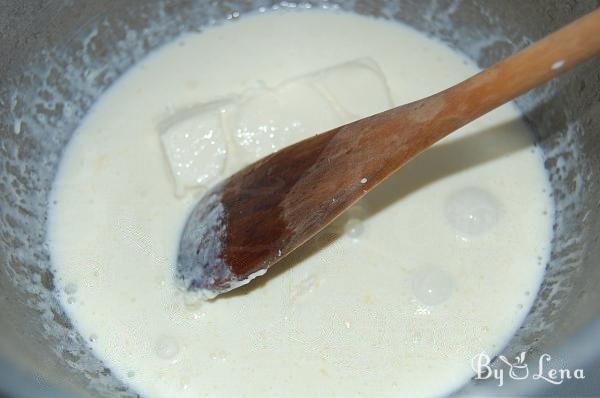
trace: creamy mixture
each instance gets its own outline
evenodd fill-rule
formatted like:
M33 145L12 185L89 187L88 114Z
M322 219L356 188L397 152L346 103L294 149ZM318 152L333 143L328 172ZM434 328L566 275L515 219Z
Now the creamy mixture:
M551 207L541 158L512 105L505 106L467 126L406 166L304 247L246 287L209 302L195 301L178 289L173 278L179 236L189 211L205 189L244 165L290 143L336 125L432 94L478 71L473 64L441 44L399 24L347 14L313 11L263 13L186 36L159 50L128 72L101 98L79 128L66 151L53 191L49 238L63 303L79 331L116 375L148 398L216 397L429 396L448 394L472 377L471 358L482 351L492 354L501 349L522 321L538 289L549 247Z

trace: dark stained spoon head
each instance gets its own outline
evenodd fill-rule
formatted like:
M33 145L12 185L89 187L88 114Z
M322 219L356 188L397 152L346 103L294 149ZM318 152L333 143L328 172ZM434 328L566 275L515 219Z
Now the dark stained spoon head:
M332 173L326 172L323 168L331 169L327 148L335 135L333 130L284 149L250 165L213 188L202 197L189 216L181 238L177 269L177 277L187 290L202 291L207 298L230 290L246 283L254 277L263 274L270 266L307 240L347 207L341 199L359 196L346 194L325 181L332 178ZM354 190L349 187L345 191L362 191L363 187L358 178ZM314 184L306 183L314 180Z

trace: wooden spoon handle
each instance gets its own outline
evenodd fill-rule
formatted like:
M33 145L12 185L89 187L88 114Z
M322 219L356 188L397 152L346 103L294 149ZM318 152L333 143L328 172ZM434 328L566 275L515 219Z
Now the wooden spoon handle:
M430 131L435 134L431 138L435 142L465 124L560 74L564 73L584 61L600 53L600 7L570 24L461 83L433 96L439 97L440 101L432 101L432 96L421 101L425 104L422 111L434 115L439 128L432 125ZM432 107L438 106L441 101L445 105L432 114Z
M368 191L415 156L449 134L486 113L554 77L569 70L578 64L600 53L600 12L599 8L472 77L448 89L418 101L398 107L342 127L329 133L335 134L340 147L349 148L352 141L357 142L355 159L364 159L368 156L377 156L372 162L358 162L368 182L360 189ZM357 200L361 195L353 194L353 199Z

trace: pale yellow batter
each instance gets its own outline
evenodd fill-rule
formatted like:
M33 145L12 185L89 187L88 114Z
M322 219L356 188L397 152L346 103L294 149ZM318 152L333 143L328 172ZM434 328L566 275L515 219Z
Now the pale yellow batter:
M549 245L551 208L542 162L514 108L508 104L463 129L412 162L311 242L248 286L210 302L196 302L178 291L173 276L179 236L188 212L204 189L244 165L309 134L440 91L477 71L472 64L443 45L399 24L347 14L313 10L298 12L276 12L247 17L189 36L156 51L125 75L99 101L84 120L65 153L54 188L48 236L65 310L105 364L144 396L152 398L245 397L410 397L446 395L471 377L470 359L481 350L493 354L510 338L528 310L539 286Z

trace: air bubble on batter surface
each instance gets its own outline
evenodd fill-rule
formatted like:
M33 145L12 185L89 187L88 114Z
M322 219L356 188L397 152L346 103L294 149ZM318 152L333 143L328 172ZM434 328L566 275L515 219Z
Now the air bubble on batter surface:
M178 355L180 350L179 345L176 340L172 337L168 336L160 336L156 342L154 349L157 356L162 359L167 360L173 360Z
M344 228L344 232L346 235L354 240L358 240L364 232L364 227L361 219L355 218L351 218L346 221Z
M454 282L453 278L449 273L442 269L437 267L426 267L420 268L413 272L410 278L409 285L412 292L416 299L422 303L428 305L434 305L439 304L449 299L453 292L454 288Z
M346 236L354 241L358 241L364 233L365 229L364 221L368 216L368 209L363 201L354 205L348 209L333 222L327 229L337 234Z
M450 195L447 199L445 206L445 214L447 222L465 239L470 239L484 234L496 226L501 212L501 207L497 198L487 191L480 188L472 187L468 187L456 192Z

